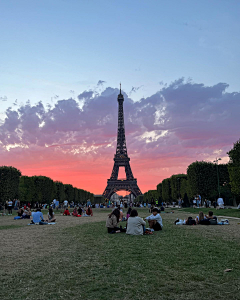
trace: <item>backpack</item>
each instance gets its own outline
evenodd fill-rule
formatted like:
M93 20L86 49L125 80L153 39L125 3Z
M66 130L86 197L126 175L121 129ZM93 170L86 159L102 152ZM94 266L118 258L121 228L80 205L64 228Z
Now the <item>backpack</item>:
M188 219L186 223L186 225L196 225L196 221L193 219L191 218L193 217L188 217Z

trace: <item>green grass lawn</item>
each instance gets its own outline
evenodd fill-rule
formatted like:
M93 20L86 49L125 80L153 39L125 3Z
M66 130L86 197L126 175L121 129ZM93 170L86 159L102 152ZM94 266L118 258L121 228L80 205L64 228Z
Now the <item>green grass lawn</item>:
M18 224L14 225L4 225L0 226L0 230L9 229L13 229L21 227L23 227L23 225L19 225Z
M198 215L199 211L201 211L205 214L208 214L209 211L213 211L214 215L219 216L226 216L240 218L240 210L236 209L223 209L205 208L184 208L179 210L187 212L189 212L193 214L193 216Z
M93 222L66 228L62 227L50 233L42 225L39 230L45 230L44 238L39 242L39 247L52 247L53 251L47 252L45 256L38 256L35 250L31 250L31 241L23 236L25 242L29 242L29 247L26 254L26 261L18 261L17 255L18 249L13 250L12 268L4 268L6 261L1 257L1 266L0 299L35 299L39 300L64 299L178 299L240 299L240 262L239 240L227 240L225 236L215 236L214 231L203 230L201 226L174 226L173 221L173 214L163 214L164 230L156 233L152 236L129 236L125 234L107 234L104 222ZM139 211L140 216L147 216L147 210ZM226 268L234 269L230 272L224 273ZM94 215L103 213L94 211ZM214 230L214 225L210 228ZM68 220L67 216L64 221Z

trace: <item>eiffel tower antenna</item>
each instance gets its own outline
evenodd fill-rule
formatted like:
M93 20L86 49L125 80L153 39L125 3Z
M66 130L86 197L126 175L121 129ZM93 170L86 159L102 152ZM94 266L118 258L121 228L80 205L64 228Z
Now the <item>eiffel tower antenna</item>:
M104 191L103 195L106 199L110 200L111 196L118 191L123 190L127 191L131 193L136 197L142 194L137 184L137 179L134 177L129 163L130 159L128 156L127 151L125 134L124 117L123 106L124 98L121 92L121 82L120 84L120 93L117 98L118 104L118 127L117 142L116 153L114 157L114 164L111 176L107 182L107 186ZM119 167L125 167L126 179L118 179Z

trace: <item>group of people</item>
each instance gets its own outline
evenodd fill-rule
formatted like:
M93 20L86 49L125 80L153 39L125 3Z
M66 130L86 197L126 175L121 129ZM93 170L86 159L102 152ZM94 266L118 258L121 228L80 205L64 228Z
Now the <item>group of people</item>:
M72 213L72 215L69 211L68 207L66 207L63 213L64 216L69 216L71 215L75 217L88 216L93 216L93 214L91 206L89 204L88 208L85 209L87 210L85 210L79 206L80 207L75 207Z
M37 208L35 212L33 211L31 211L30 207L21 207L23 208L19 208L17 212L18 216L16 217L19 219L29 219L32 217L31 223L34 224L38 223L39 224L43 225L44 224L52 223L56 221L56 218L52 208L50 207L48 211L47 217L45 220L44 218L40 208Z
M189 217L183 220L182 219L178 219L175 221L175 225L227 225L229 224L228 220L224 220L219 222L216 216L214 216L212 211L210 211L209 210L208 215L203 215L205 214L201 211L200 210L199 214L195 219L191 217Z
M120 210L119 208L115 208L108 216L107 220L106 221L107 232L113 234L111 233L116 233L125 232L126 234L133 235L139 235L148 234L154 231L159 231L163 229L162 219L159 212L158 208L155 208L152 210L152 214L144 219L138 216L138 213L136 209L129 208L129 209L126 216L127 222L126 227L124 228L123 229L121 225L119 228L120 214ZM146 227L146 221L148 221L149 228L147 230Z

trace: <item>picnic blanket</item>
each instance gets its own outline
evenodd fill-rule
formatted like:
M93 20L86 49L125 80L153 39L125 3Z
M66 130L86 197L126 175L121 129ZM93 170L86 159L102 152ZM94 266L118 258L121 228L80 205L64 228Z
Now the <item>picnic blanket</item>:
M54 225L54 224L57 224L55 222L52 222L52 223L46 223L46 224L44 224L44 225ZM41 225L39 223L30 223L26 225ZM43 224L42 225L43 225Z

